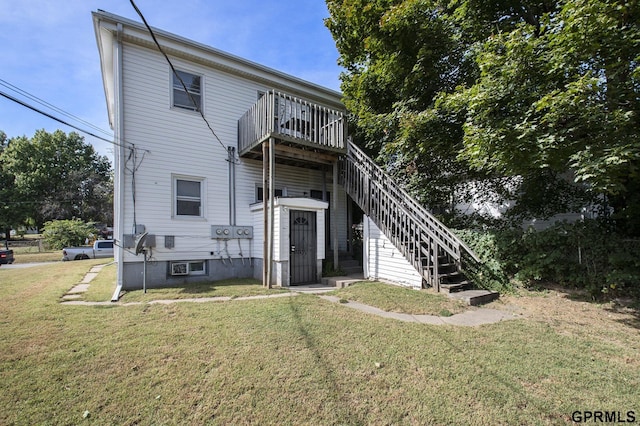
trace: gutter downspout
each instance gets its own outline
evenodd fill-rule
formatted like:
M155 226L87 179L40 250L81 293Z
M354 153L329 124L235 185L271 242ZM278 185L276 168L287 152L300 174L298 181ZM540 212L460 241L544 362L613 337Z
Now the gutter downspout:
M122 182L124 175L124 159L125 155L124 140L124 103L123 80L123 46L122 42L123 24L117 23L117 30L116 41L113 46L115 53L114 57L116 58L113 65L116 89L115 91L116 97L114 104L116 109L114 134L118 143L114 155L114 167L115 171L114 188L117 192L117 200L114 200L114 237L119 244L115 246L115 262L117 263L116 284L116 288L110 301L117 302L123 286L123 273L124 267L123 263L124 255L124 251L122 247L124 224L124 216L123 212L124 200L124 194Z

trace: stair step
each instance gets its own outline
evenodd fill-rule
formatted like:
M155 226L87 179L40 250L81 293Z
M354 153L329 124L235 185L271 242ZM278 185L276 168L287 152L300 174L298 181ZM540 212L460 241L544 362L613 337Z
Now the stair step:
M323 277L321 281L323 285L339 288L343 288L348 286L357 282L363 281L365 279L361 271L359 274L347 276Z
M472 288L472 283L469 281L464 281L457 283L440 283L440 292L445 293L451 293L464 291Z
M363 271L363 267L361 266L348 266L346 267L341 265L340 268L345 275L350 275L360 273L364 272Z
M351 259L349 260L339 260L339 266L343 268L360 266L358 260Z
M439 272L438 275L441 278L452 278L461 277L462 275L459 271L455 270L456 271L446 272Z
M499 298L499 293L494 291L484 290L466 290L458 292L450 293L449 292L448 296L454 299L463 301L467 304L471 306L475 306L488 303Z

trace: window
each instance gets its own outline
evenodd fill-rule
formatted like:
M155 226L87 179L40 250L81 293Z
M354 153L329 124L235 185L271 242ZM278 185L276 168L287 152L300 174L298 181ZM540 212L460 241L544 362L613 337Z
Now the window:
M200 261L196 261L170 262L170 274L175 276L194 275L206 275L206 270L205 261L204 260Z
M202 109L201 100L201 76L192 74L184 71L176 70L176 73L172 73L172 80L173 94L172 105L175 107L196 111L200 111ZM187 89L185 93L185 85ZM176 74L180 77L179 79Z
M99 249L112 249L113 247L113 242L111 241L105 241L101 242L98 242L97 247Z
M205 262L203 261L199 261L197 262L189 262L189 273L192 275L204 275L206 271L205 270Z
M263 188L261 187L257 187L256 196L256 202L264 201L263 200ZM283 190L281 189L277 189L277 187L274 191L275 197L282 197L283 195Z
M200 179L174 177L174 194L175 198L174 203L174 216L183 217L203 217L203 181Z

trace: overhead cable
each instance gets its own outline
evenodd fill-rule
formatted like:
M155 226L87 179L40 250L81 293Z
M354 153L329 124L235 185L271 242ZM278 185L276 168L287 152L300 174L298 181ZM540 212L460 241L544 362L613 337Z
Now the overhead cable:
M139 8L135 4L134 0L129 0L132 6L140 17L151 36L160 53L164 56L174 74L180 82L184 90L187 94L198 112L215 138L226 152L227 148L215 132L203 113L201 109L195 101L192 95L188 90L186 85L178 73L167 54L163 50L156 37L154 32L146 20Z
M47 117L67 126L71 127L83 133L101 140L114 145L123 147L125 146L116 142L97 135L96 134L81 128L72 124L53 115L39 109L21 100L1 91L0 90L0 95L27 108L32 110Z
M94 129L104 134L111 136L111 132L105 130L64 110L18 87L0 78L0 85L10 89L30 99L63 115L67 117L77 121Z

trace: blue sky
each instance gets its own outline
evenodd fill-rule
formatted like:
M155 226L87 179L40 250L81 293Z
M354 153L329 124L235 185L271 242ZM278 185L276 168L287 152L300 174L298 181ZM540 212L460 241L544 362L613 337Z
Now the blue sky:
M6 82L110 133L91 12L100 9L139 21L138 16L128 0L0 0L0 83L0 90L110 140L107 135L42 106L7 87ZM134 0L150 25L211 46L332 89L339 90L338 52L328 30L324 27L323 20L328 14L324 0ZM9 137L24 136L31 137L38 128L51 132L59 128L68 133L74 130L0 96L0 127ZM112 146L83 133L86 141L92 144L100 154L112 156Z

